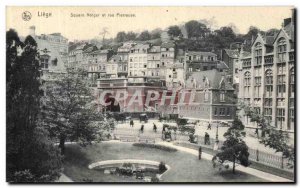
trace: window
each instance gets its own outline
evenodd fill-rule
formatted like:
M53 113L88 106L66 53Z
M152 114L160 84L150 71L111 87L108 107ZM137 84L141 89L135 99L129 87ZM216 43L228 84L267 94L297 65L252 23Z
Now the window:
M286 62L286 53L287 49L286 40L284 38L280 38L278 41L277 49L277 53L278 61L281 62Z
M294 98L295 86L294 84L295 82L294 67L290 69L290 97L293 98Z
M204 93L204 101L207 102L209 98L209 93L210 92L206 91Z
M173 78L176 79L177 77L177 72L173 72Z
M53 61L52 59L52 64L53 66L57 66L57 63L58 61L56 57Z
M282 128L282 127L285 123L285 109L283 108L277 108L277 114L276 112L277 117L276 118L277 122L276 123L276 127L281 128Z
M251 75L249 71L247 71L246 73L245 71L244 78L244 96L249 97L250 95L251 80Z
M225 102L225 91L220 91L220 102Z
M218 113L218 109L216 108L215 108L214 114L216 117Z
M261 65L262 63L262 44L261 43L257 43L255 46L255 53L254 51L255 55L254 53L256 65Z
M221 116L225 116L225 108L220 108L219 115Z
M229 106L227 109L227 116L230 116L231 114L231 108Z
M294 127L294 109L289 109L289 123L287 129L290 130L291 130L292 127Z
M49 57L48 55L44 55L46 56L42 56L40 59L41 63L41 68L46 69L48 69L48 65Z

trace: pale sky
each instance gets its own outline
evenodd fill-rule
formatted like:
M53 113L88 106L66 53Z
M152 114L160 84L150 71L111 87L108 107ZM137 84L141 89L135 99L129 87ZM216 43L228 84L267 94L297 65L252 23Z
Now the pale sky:
M164 29L171 25L177 25L190 20L214 19L217 27L226 26L234 22L240 33L246 33L250 26L255 26L262 30L267 30L271 28L276 28L280 29L284 18L291 17L291 6L263 7L197 7L193 6L189 7L74 7L6 7L6 30L13 28L18 32L20 36L27 36L29 33L29 27L33 25L36 26L36 35L59 32L71 41L75 39L80 40L96 38L105 26L109 32L106 38L113 37L120 31L135 31L152 30L156 28L160 28ZM25 11L29 11L33 17L28 21L24 21L21 14ZM42 12L52 13L52 16L48 18L38 16L38 11L41 15ZM135 17L125 18L127 17L117 17L118 12L120 14L134 14ZM84 14L86 17L71 17L72 12L74 14ZM99 14L99 17L87 17L87 13ZM108 14L114 14L114 17L108 17ZM106 17L102 17L102 14L106 14Z

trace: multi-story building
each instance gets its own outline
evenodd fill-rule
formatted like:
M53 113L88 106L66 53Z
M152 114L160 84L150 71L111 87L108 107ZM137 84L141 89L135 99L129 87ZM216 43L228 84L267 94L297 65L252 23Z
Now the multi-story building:
M232 121L235 117L236 105L236 99L234 96L234 90L230 83L226 79L226 73L214 69L212 70L203 71L197 72L193 72L190 77L186 80L186 84L185 88L180 91L179 97L178 108L179 118L201 120L199 121L208 122L224 121L228 122Z
M239 79L238 78L238 67L239 69L238 63L239 55L240 51L237 49L223 49L221 53L221 60L225 62L227 65L229 69L228 71L228 75L226 76L229 82L233 84L233 85L235 89L235 84L238 84Z
M262 34L258 34L252 44L251 49L251 54L248 56L242 55L240 58L240 65L241 65L239 73L240 82L239 87L239 98L242 102L246 102L251 106L259 113L263 115L266 120L273 126L288 132L294 132L294 112L295 102L294 98L295 86L295 67L294 48L295 44L294 35L294 29L295 25L294 18L284 19L284 26L276 36L266 36ZM243 120L246 125L251 126L256 126L252 121L251 123L248 116L244 115Z
M151 46L148 50L147 67L147 77L151 78L152 79L163 79L163 81L165 77L166 76L161 74L161 47L159 46Z
M165 42L161 44L161 75L166 75L166 69L167 65L171 65L175 63L176 50L176 46L174 42L170 41L171 42Z
M217 60L217 55L211 52L204 52L188 51L186 54L187 58L186 59L186 63L187 67L186 67L188 72L196 72L209 70L216 69L219 62Z
M65 48L58 46L60 45L55 45L53 41L52 42L48 36L49 35L42 35L40 36L36 35L34 26L32 26L28 29L30 29L30 34L35 40L37 44L38 51L40 55L40 59L41 67L43 74L42 79L47 80L55 79L56 74L60 74L65 72L65 63L63 59L65 53L61 53L62 49L64 49ZM61 36L61 37L65 39L65 38Z
M228 71L226 77L228 81L228 82L232 84L234 89L237 95L239 91L239 80L240 82L239 75L239 66L240 68L239 61L241 47L237 49L223 49L221 54L221 58L228 67ZM243 56L249 56L250 54L249 52L243 51Z
M150 44L136 44L135 46L130 49L129 57L128 70L128 82L133 82L138 83L143 82L145 81L145 77L147 77L147 62L148 56L147 52L150 47Z
M95 46L91 46L85 50L86 54L85 59L85 63L88 73L88 77L91 78L93 86L94 85L96 85L96 80L99 78L108 76L107 75L107 63L113 52L110 50L100 50Z
M107 67L106 70L107 77L114 78L127 78L128 72L128 67L127 69L128 64L127 60L123 59L123 56L118 54L117 55L113 55L109 60L106 66Z
M166 66L166 84L167 88L175 88L182 87L184 86L185 78L185 73L184 64L182 63L177 62L173 64L171 64Z
M31 26L30 29L30 34L36 38L37 40L37 38L41 40L46 40L54 50L58 52L61 57L61 61L62 60L64 64L66 64L68 60L68 39L61 35L61 33L44 34L39 35L41 36L36 36L35 33L35 26Z

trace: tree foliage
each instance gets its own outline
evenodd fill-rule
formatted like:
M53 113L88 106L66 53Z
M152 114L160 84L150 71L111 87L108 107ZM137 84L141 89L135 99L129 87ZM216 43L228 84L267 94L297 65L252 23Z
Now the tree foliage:
M41 105L40 100L43 93L41 89L41 84L40 79L41 75L39 63L39 57L35 40L30 36L26 37L24 42L20 41L17 33L13 30L9 30L6 34L6 63L7 67L6 88L6 101L7 123L6 127L7 139L7 181L12 182L37 182L52 181L58 177L61 170L61 158L57 149L48 137L48 133L41 124Z
M59 140L59 146L61 149L61 153L64 154L65 144L66 141L77 141L82 145L86 145L91 143L99 138L99 130L107 128L103 121L104 121L103 115L97 112L97 107L94 102L94 98L92 91L88 86L88 79L86 76L86 71L80 68L67 68L67 71L51 83L47 85L45 98L44 96L44 105L43 116L45 125L50 132L50 136Z
M122 32L118 32L116 37L116 41L118 42L122 42L127 41L127 36L125 32L123 30Z
M126 35L126 39L130 41L131 40L135 40L137 36L137 34L131 31L129 31Z
M292 168L294 166L295 154L295 150L293 145L289 143L289 139L288 134L284 132L280 129L279 130L272 126L271 126L269 122L265 120L264 116L256 111L253 107L250 106L245 103L240 103L239 106L250 119L250 121L255 122L256 122L262 133L262 136L259 138L261 143L273 149L277 152L282 152L283 156L283 157L288 159L288 163L287 165Z
M235 169L236 163L237 162L244 166L249 166L249 163L250 164L248 159L249 155L248 148L246 144L243 140L244 136L245 138L244 126L240 120L236 118L233 122L231 127L223 134L226 139L224 142L220 152L215 155L212 160L215 168L217 163L223 164L229 161L233 163L233 173L235 173Z
M187 22L185 25L186 30L187 32L188 38L196 38L196 39L200 38L204 38L206 35L206 34L210 32L210 31L205 24L199 22L195 20L194 20Z
M180 30L179 26L175 25L174 26L170 26L168 29L168 31L167 31L170 36L174 37L178 37L182 35L181 28Z
M146 30L144 31L139 35L138 39L142 41L150 40L151 39L151 35L150 35L149 31Z

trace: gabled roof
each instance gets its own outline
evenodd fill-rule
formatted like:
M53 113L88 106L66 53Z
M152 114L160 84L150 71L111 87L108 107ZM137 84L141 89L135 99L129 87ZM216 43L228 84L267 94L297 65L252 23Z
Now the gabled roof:
M187 79L186 83L186 87L189 88L194 88L193 85L196 84L197 88L202 89L204 89L205 83L207 79L209 83L209 89L220 89L220 84L222 80L224 81L225 85L225 90L234 90L232 86L226 81L224 73L222 73L214 69L212 70L196 72L193 72L191 76Z
M225 62L221 61L219 61L218 65L217 63L217 68L220 69L229 69L229 68Z
M161 44L161 48L174 48L175 47L175 43L170 41L171 42L165 42Z
M121 61L120 60L120 58L121 56L117 54L115 55L114 55L110 58L108 62L112 63L117 62Z
M152 52L160 52L161 47L159 46L151 46L151 48L147 51L151 53Z
M234 58L238 58L239 56L239 50L235 49L237 50L225 49L224 50L228 55L229 57Z

